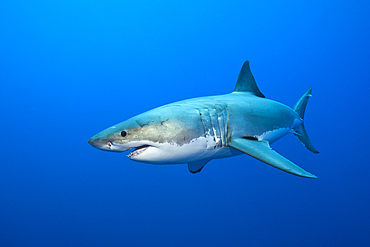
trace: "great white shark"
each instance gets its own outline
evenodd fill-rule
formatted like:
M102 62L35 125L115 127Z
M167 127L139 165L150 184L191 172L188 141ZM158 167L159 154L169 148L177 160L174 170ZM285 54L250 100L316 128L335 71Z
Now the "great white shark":
M258 88L250 69L249 63L247 60L242 67L234 91L228 94L223 95L194 98L165 105L140 114L104 130L90 138L88 142L96 148L107 151L121 152L133 149L127 156L132 160L152 164L178 164L187 163L189 171L193 173L199 172L210 160L231 157L245 153L269 165L298 176L310 178L317 178L316 176L306 171L271 149L270 144L276 141L289 133L293 133L307 149L314 153L318 153L311 143L306 132L303 121L306 105L313 89L309 88L292 108L278 102L265 98Z

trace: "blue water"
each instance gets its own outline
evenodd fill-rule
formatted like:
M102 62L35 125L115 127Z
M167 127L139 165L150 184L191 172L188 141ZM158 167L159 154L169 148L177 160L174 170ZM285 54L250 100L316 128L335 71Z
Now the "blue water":
M171 1L165 0L141 1L27 1L2 1L0 8L0 129L0 246L270 246L370 246L369 226L370 222L369 140L370 22L370 3L362 0L330 1ZM317 156L307 150L290 134L272 145L275 150L320 178L314 180L297 177L271 167L246 155L209 162L199 174L191 175L186 165L158 166L132 162L124 154L99 151L86 142L91 136L112 125L145 111L164 104L193 97L227 93L233 91L240 68L245 60L249 60L253 74L262 93L268 98L293 106L309 86L314 89L306 111L305 126L313 144L321 152Z

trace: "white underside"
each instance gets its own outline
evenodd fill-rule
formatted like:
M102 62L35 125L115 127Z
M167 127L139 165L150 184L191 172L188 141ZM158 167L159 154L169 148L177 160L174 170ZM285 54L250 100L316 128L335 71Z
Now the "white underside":
M145 140L128 143L131 147L138 147L146 145L144 148L140 148L135 151L130 152L128 156L131 160L148 163L157 164L177 164L193 162L200 160L224 158L241 154L240 152L232 148L226 147L216 147L216 140L208 134L207 137L199 137L192 140L186 144L180 145L176 143L157 143ZM265 140L271 143L279 139L290 132L291 128L281 128L273 130L267 131L260 135L255 137L260 141ZM123 151L128 149L126 145L110 145L110 150Z
M291 128L280 128L278 129L267 131L260 135L255 137L260 141L264 140L270 142L268 143L272 143L289 133L290 133Z
M215 142L210 138L202 137L194 139L187 144L179 145L175 143L153 143L144 140L142 141L143 145L150 145L143 150L139 150L138 152L131 153L127 156L132 160L142 162L156 164L176 164L187 163L199 160L210 159L214 159L228 157L236 155L234 150L230 148L224 147L215 148Z

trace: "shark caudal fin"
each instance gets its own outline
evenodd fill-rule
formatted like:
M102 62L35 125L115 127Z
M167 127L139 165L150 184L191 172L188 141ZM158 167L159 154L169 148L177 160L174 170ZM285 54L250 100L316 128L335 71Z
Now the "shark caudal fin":
M303 122L299 127L294 130L294 134L305 147L309 150L314 153L319 153L314 147L311 142L308 136L304 126ZM302 120L304 119L305 110L308 102L309 97L311 97L312 88L309 88L304 94L298 101L293 108L294 111L299 115Z
M259 97L265 98L265 97L260 91L258 88L254 78L251 72L249 64L249 61L246 61L243 65L239 74L236 85L234 91L235 92L246 92Z

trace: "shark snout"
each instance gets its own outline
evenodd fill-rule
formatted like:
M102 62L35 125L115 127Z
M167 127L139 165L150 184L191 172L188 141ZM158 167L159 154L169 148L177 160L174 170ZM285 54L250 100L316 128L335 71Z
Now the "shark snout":
M88 140L88 143L94 147L103 150L109 150L112 145L110 141L104 138L100 138L102 137L98 134L96 135L95 135Z
M89 144L96 148L99 148L104 145L102 141L98 139L94 136L92 137L88 140L88 142Z
M115 152L122 152L127 150L129 148L125 148L118 144L114 142L114 140L102 138L99 137L99 135L95 135L88 140L88 143L94 147L101 150Z
M95 147L96 143L93 138L90 138L88 141L89 144Z

